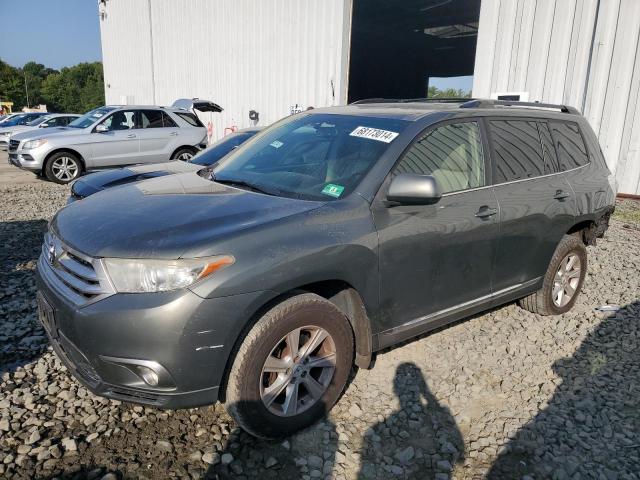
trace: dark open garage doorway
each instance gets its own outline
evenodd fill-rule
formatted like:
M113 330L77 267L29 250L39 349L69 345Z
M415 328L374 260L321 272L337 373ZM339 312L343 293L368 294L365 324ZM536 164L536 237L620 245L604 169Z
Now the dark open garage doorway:
M353 5L348 92L348 102L369 98L426 98L430 79L438 78L439 85L443 85L443 78L473 76L481 0L353 0ZM452 81L452 86L459 86L459 82Z

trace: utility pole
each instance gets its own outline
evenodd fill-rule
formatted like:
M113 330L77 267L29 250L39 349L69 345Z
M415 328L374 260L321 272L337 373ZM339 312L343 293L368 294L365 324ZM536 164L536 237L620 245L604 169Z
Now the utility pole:
M24 75L25 89L27 104L27 108L30 108L28 91L27 80L26 72L23 72Z

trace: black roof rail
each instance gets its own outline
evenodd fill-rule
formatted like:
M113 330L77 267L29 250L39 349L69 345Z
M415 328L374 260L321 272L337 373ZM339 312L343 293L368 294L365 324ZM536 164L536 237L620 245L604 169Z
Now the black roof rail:
M507 107L536 108L557 110L563 113L567 113L576 115L580 115L580 113L576 108L569 106L557 104L553 104L538 102L528 102L505 100L483 99L474 99L460 105L460 108L484 108Z
M393 98L368 98L355 101L350 103L350 105L362 104L385 103L464 103L469 101L469 98L405 98L401 99Z

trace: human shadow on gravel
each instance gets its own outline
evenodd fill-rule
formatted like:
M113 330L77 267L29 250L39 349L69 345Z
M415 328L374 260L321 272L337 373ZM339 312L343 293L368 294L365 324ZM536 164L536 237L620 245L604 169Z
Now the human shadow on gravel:
M431 392L419 367L409 361L398 366L394 379L394 391L400 402L400 409L381 422L371 427L365 436L361 453L361 464L358 479L386 478L393 477L407 479L443 479L452 478L454 466L464 460L464 444L462 435L453 416L447 407L441 405Z
M0 276L1 280L0 293L0 373L11 372L42 354L48 344L44 331L38 322L35 299L35 268L48 222L44 220L31 220L27 221L18 221L0 222Z
M315 478L324 478L332 474L338 447L338 436L335 425L326 417L294 435L276 440L259 439L238 428L232 431L227 439L223 450L214 455L214 462L207 470L203 478L220 480L244 478L277 479L281 480L299 478L305 475ZM246 402L251 404L251 408L259 412L264 408L261 402ZM323 405L325 415L329 410ZM215 452L210 450L204 454Z
M494 463L488 475L488 479L523 478L526 474L536 479L545 478L563 479L574 478L636 478L640 469L640 301L635 301L603 320L586 338L573 356L555 362L553 368L562 381L546 407L516 433Z

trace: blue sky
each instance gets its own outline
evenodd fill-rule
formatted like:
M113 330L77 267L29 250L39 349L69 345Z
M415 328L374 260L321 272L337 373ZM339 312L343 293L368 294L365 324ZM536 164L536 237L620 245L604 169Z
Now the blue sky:
M459 76L461 77L438 78L434 77L429 79L429 86L435 86L441 90L449 88L453 88L457 90L461 89L465 91L471 91L473 86L473 76Z
M82 62L101 60L100 31L97 0L0 0L0 59L14 66L21 67L27 62L33 60L46 66L58 69L65 66L70 66Z

